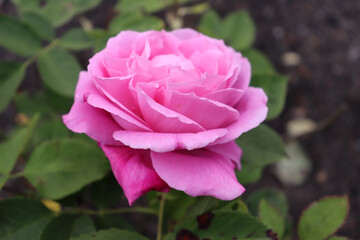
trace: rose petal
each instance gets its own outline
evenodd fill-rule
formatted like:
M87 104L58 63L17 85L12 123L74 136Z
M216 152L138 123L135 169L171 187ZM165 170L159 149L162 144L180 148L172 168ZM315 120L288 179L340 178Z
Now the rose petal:
M238 103L242 96L244 92L243 90L231 88L226 88L228 89L224 89L208 93L209 94L204 95L204 97L224 104L229 106L233 107Z
M121 128L113 119L109 113L105 111L91 106L86 102L81 102L75 101L69 113L63 116L64 123L68 128L74 132L79 133L84 133L96 141L104 143L104 144L119 145L119 142L115 141L113 137L113 133Z
M164 106L170 109L191 119L199 124L206 129L213 129L217 128L226 127L231 123L238 119L239 115L238 111L231 107L215 101L205 98L201 98L197 96L193 93L188 94L171 91L161 90L164 100L160 103Z
M230 142L222 144L218 144L211 146L206 147L207 149L211 151L222 155L233 161L237 169L240 170L241 168L240 160L242 156L242 151L240 147L234 142L236 141L230 141Z
M121 186L128 200L130 206L142 195L152 190L165 192L169 191L169 187L167 185L158 175L152 167L149 151L141 150L136 150L126 147L116 147L99 144L102 149L109 160L114 174L118 182Z
M184 149L191 150L201 148L206 146L220 138L226 134L227 130L222 128L218 128L220 129L209 130L196 133L168 133L146 132L141 132L122 130L116 131L113 135L114 138L119 141L125 145L135 149L149 149L156 152L167 152L172 151L178 149Z
M144 90L139 87L137 89L139 103L143 118L150 126L154 131L159 132L164 132L169 133L173 132L180 133L191 133L198 132L204 130L198 123L188 118L161 105L156 102L146 94Z
M151 152L151 157L154 169L163 180L172 188L183 191L189 195L194 197L199 196L212 196L224 200L233 200L242 194L245 190L243 186L237 181L234 170L234 164L223 156L205 149L197 149L199 150L187 151L182 151L161 153Z
M267 97L264 91L260 88L248 87L238 104L235 108L238 110L240 115L238 119L227 127L229 133L220 139L213 144L225 143L235 139L239 137L243 133L248 131L258 126L262 122L266 119L268 109L266 105L267 103Z

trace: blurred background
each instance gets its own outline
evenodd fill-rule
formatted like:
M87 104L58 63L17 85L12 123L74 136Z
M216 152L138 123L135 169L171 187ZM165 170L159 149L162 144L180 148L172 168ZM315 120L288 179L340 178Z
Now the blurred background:
M345 235L355 239L360 238L360 110L360 0L272 0L255 0L251 1L227 0L213 0L211 1L189 1L187 5L206 2L222 17L235 10L247 9L254 21L257 29L254 47L262 51L272 62L279 73L289 76L288 92L284 111L277 119L267 122L287 140L293 131L305 153L305 167L301 166L295 169L301 176L298 182L288 182L281 172L282 166L271 166L266 168L260 181L256 183L247 185L247 195L260 188L273 187L283 190L288 198L291 215L295 223L305 206L326 195L348 195L351 207L347 222L339 231L339 235ZM70 21L57 29L57 34L61 34L74 27L81 27L88 19L95 28L107 28L115 14L114 7L118 2L114 0L105 0L97 7ZM42 86L39 74L35 66L30 66L19 90L34 91ZM0 116L1 132L8 133L14 126L17 112L14 104L10 104ZM16 9L12 1L0 0L0 13L16 17ZM183 26L197 28L202 14L185 14ZM84 69L93 53L88 49L75 53ZM1 60L23 60L0 47ZM167 17L167 10L161 10L153 14L163 19Z

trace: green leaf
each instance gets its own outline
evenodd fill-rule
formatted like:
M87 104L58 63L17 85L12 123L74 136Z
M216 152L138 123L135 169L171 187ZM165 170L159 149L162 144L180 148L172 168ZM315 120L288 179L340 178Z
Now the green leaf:
M244 185L258 181L262 176L263 168L265 167L261 166L255 166L246 162L242 161L241 165L241 169L240 171L236 171L236 175L239 182Z
M53 26L58 26L62 25L72 19L76 15L82 12L84 12L97 6L102 0L65 0L67 1L59 0L47 0L45 6L40 9L40 13L45 17L50 20Z
M136 229L125 219L118 215L106 215L98 217L95 221L95 225L97 230L104 230L114 228L127 230L132 231L136 231Z
M42 16L39 14L35 12L24 12L22 15L22 20L41 38L49 41L55 38L55 32L50 22Z
M280 237L278 238L282 238L285 228L285 224L284 217L272 206L264 199L263 198L260 202L259 207L259 216L261 220L266 226L274 231Z
M106 177L99 181L95 182L89 186L89 189L90 197L92 201L97 207L102 208L107 208L119 202L123 194L121 188L116 180L116 179L112 173L106 176Z
M30 138L33 129L40 115L36 115L32 120L27 128L22 129L16 132L11 138L4 142L0 143L0 174L1 178L0 183L0 190L5 183L8 176L14 167L17 160L20 155L24 150Z
M219 211L214 213L208 212L195 218L191 218L176 226L174 233L169 234L165 239L167 240L178 239L192 239L191 236L195 239L215 239L219 240L226 239L238 239L251 237L251 239L262 238L266 238L266 227L260 222L257 219L239 211L233 211L225 212Z
M90 233L92 234L83 235L77 238L71 238L71 240L90 240L88 239L97 240L146 240L148 239L144 237L138 234L139 233L132 232L125 230L114 229L111 229L107 230L102 230L98 232Z
M41 42L37 36L32 30L32 29L25 24L19 21L9 17L0 14L0 45L17 54L21 56L28 56L32 55L41 50L42 47Z
M34 240L38 240L41 233L45 227L52 218L53 217L52 212L47 209L44 205L37 201L28 199L9 199L0 202L0 240L14 240L19 239Z
M238 145L242 148L243 154L242 161L255 166L264 166L275 162L280 160L286 156L286 152L284 144L281 138L277 134L274 130L263 124L254 129L241 135L236 141Z
M92 182L103 178L109 170L109 165L102 152L91 144L80 140L64 139L59 139L46 142L35 149L29 160L24 170L25 176L36 188L43 198L59 199L79 190L86 185Z
M288 210L288 206L287 202L286 197L283 192L280 191L275 189L266 189L266 188L258 191L252 194L248 197L245 200L251 213L256 216L257 214L258 216L258 207L261 200L264 199L279 212L285 217L286 215L287 217Z
M112 35L107 31L103 29L93 29L86 33L91 37L95 47L95 52L98 52L104 48L105 48L106 44L108 40Z
M248 58L251 64L251 67L252 75L265 74L275 74L276 72L271 62L264 54L259 51L255 49L251 48L246 50L242 52L243 55Z
M219 205L219 200L216 199L212 197L199 197L201 198L197 198L195 203L191 206L189 208L186 214L186 217L190 217L189 218L197 216L214 209Z
M226 40L228 40L231 46L238 50L243 50L251 46L255 38L255 25L249 13L244 10L240 10L242 11L237 11L230 14L224 19L223 26L223 35Z
M262 88L265 92L268 97L268 106L269 110L268 112L267 119L272 119L278 116L282 111L284 107L285 103L286 93L288 78L285 76L274 74L266 74L264 75L254 75L251 80L251 85L253 86Z
M11 100L16 90L20 84L24 76L25 72L25 67L17 63L13 62L0 62L0 112L2 112L7 106Z
M210 10L201 18L198 29L199 29L199 31L211 37L218 38L222 38L222 28L223 30L222 22L219 15L218 15L216 11L212 10Z
M218 211L239 211L248 214L249 212L247 206L244 201L243 201L239 198L234 200L229 203L226 203L225 206L221 207Z
M78 76L81 68L78 62L71 54L64 50L58 47L56 47L49 51L45 54L39 57L38 64L38 68L42 78L44 82L49 88L57 93L66 97L73 97L75 89L76 84L78 80Z
M17 94L16 94L14 99L15 105L18 111L28 116L32 116L36 113L39 112L43 115L53 114L54 112L52 108L49 105L47 101L46 95L42 92L37 92L33 95L30 96L27 92L22 92Z
M120 0L116 6L116 9L122 12L132 12L140 10L144 10L146 12L150 13L158 11L167 7L173 4L173 0L135 0L137 1L129 0ZM189 0L178 0L177 3L185 3L191 1Z
M347 237L337 236L333 236L327 239L328 240L348 240L348 238Z
M164 23L161 19L154 16L143 16L138 12L128 12L119 15L113 19L110 23L109 28L109 32L114 35L119 33L120 31L127 30L142 31L154 29L152 30L160 30L164 28Z
M47 226L43 232L41 236L40 240L68 240L72 237L78 237L83 234L87 234L96 231L92 221L89 217L85 216L79 216L67 214L58 216L52 220Z
M349 204L347 196L336 196L332 197L327 197L319 201L312 203L303 213L299 221L298 228L298 233L299 237L303 240L308 239L320 240L325 239L335 233L342 225L346 219L347 215L349 211Z
M89 48L93 46L93 41L85 31L81 29L70 29L69 31L64 34L60 41L60 46L64 47L64 48L72 50L81 50Z
M165 206L165 215L166 219L177 220L183 217L188 209L196 200L194 197L189 196L183 192L181 191L172 190L170 193L171 195L171 199L167 200Z

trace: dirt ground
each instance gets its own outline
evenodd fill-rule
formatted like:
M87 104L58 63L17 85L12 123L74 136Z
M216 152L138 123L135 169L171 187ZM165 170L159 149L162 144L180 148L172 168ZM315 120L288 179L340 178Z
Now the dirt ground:
M347 105L347 110L327 127L321 131L300 138L300 141L313 164L313 169L305 184L297 187L285 187L275 178L271 167L267 168L260 182L248 186L248 194L261 187L273 187L281 189L285 192L288 198L290 207L290 213L295 223L305 206L313 201L327 195L340 195L347 194L350 200L351 208L348 219L344 226L340 229L339 234L355 239L360 239L360 170L360 16L360 0L271 0L242 1L236 0L213 0L210 5L223 16L230 11L244 8L248 9L256 24L257 32L255 47L264 52L272 61L280 73L288 75L290 80L285 110L278 119L268 122L281 134L285 134L285 126L288 121L299 116L304 116L317 121L325 119L338 111L342 106ZM111 18L111 10L115 2L114 0L106 0L100 7L85 14L99 27L105 27ZM33 65L28 71L28 75L21 88L35 89L40 83L36 69ZM1 130L5 130L11 126L15 111L11 105L0 117ZM295 66L287 66L282 60L282 55L288 52L296 52L300 57L300 63ZM189 26L196 26L198 18L189 16L185 22ZM86 51L79 54L81 61L85 66L90 54ZM13 8L5 1L0 12L13 12ZM10 54L0 50L3 59L12 60L17 59ZM75 23L71 23L60 28L57 32L63 32Z
M313 164L313 170L304 185L297 187L285 187L280 184L273 175L271 168L267 169L261 181L248 187L248 193L258 188L266 186L279 188L285 191L289 201L291 214L296 221L304 208L311 202L326 195L339 195L348 194L350 201L351 207L348 219L344 226L340 229L339 234L355 239L360 239L360 171L360 30L360 1L356 0L339 1L335 0L320 1L316 0L291 0L223 1L213 1L213 6L222 14L234 9L247 8L254 19L258 30L255 46L266 54L272 61L280 73L288 75L290 79L285 109L279 118L269 123L281 133L285 133L285 125L291 119L300 115L305 116L316 121L320 121L337 112L346 104L347 109L327 127L321 131L302 137L300 141ZM301 59L300 65L289 67L282 62L282 55L289 51L298 53Z

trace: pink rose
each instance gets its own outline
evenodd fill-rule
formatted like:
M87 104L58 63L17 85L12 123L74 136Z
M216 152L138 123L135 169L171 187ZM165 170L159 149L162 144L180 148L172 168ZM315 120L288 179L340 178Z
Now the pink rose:
M231 48L226 46L223 41L211 38L189 29L183 29L170 32L149 31L145 32L124 31L109 40L105 49L91 57L88 71L81 71L75 94L75 101L69 113L62 118L68 128L77 133L84 133L96 140L110 161L113 172L117 180L122 187L130 205L139 197L151 190L168 191L170 187L182 191L192 196L211 196L224 200L231 200L242 194L245 189L237 180L234 169L240 167L241 150L234 141L241 134L257 126L267 117L267 98L262 89L249 87L251 71L249 61Z

